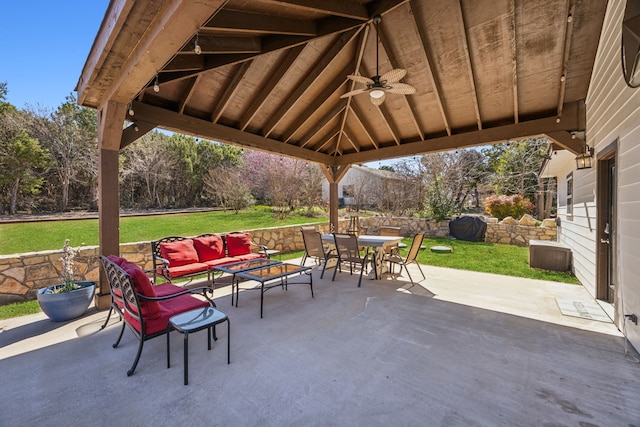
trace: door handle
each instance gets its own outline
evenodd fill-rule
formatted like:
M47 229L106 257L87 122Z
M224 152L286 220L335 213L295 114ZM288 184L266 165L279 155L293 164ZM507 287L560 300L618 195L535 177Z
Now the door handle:
M604 244L610 244L610 240L609 239L605 239L604 238L600 239L600 242Z

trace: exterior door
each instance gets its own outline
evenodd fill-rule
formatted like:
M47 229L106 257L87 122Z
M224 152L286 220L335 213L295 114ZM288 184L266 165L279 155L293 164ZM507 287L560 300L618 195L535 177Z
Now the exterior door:
M616 262L616 164L615 149L598 158L598 218L597 257L598 299L610 302L615 308L616 284L617 277Z

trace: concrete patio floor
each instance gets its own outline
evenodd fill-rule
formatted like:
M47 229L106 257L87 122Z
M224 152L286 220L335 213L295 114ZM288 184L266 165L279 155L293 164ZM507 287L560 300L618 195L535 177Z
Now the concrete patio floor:
M227 288L216 289L216 303L231 318L231 365L226 364L226 327L218 327L219 341L207 352L205 331L190 337L190 385L183 386L182 334L171 333L171 369L166 368L165 338L146 341L135 375L127 377L138 343L127 329L117 350L111 347L121 327L115 318L103 332L98 330L107 313L92 310L82 318L66 323L52 323L41 314L0 321L0 426L171 425L210 426L370 426L374 425L457 426L640 426L640 366L632 349L626 351L624 339L612 323L562 315L554 298L569 298L578 301L593 300L582 286L423 266L427 279L412 287L405 276L377 281L364 279L361 289L356 287L357 277L339 273L334 283L314 270L314 299L306 285L292 285L286 292L276 287L265 294L264 319L259 318L260 292L246 291L241 295L239 308L231 307ZM413 266L412 277L422 277Z

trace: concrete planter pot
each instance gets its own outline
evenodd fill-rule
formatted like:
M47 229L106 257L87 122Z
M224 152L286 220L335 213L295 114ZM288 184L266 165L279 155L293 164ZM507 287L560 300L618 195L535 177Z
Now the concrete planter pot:
M37 293L37 298L40 306L44 313L54 322L59 322L74 319L84 314L90 304L95 292L96 282L76 282L82 288L66 292L56 294L46 293L50 290L63 285L56 285L39 289Z

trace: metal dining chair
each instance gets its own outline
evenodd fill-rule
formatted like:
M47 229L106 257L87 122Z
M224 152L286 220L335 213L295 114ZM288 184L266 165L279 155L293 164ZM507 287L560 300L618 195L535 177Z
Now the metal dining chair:
M360 267L360 273L358 283L358 287L361 287L362 276L366 269L366 265L370 257L368 246L364 255L361 254L358 244L358 237L353 234L346 234L334 233L334 237L338 261L333 275L332 282L334 279L339 268L341 272L341 267L342 263L348 263L351 276L353 273L353 267L355 265ZM374 265L375 270L375 262Z
M412 263L416 264L419 270L422 275L423 279L427 279L426 278L417 260L417 256L420 250L424 237L425 232L420 232L415 235L406 257L404 258L398 253L390 255L387 260L392 264L396 264L400 265L400 275L402 271L402 267L404 267L410 280L412 284L415 284L410 274L407 266Z

